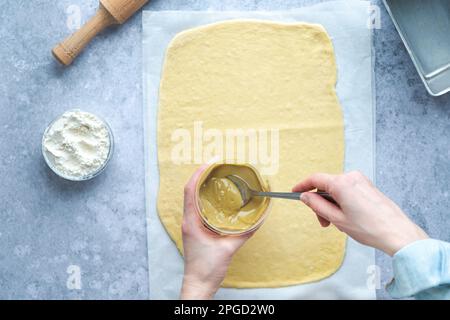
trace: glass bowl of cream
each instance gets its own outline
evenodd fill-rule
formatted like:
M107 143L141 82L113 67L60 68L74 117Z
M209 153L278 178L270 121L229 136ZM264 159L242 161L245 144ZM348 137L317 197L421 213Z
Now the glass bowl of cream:
M248 164L238 164L214 163L205 170L200 177L196 186L195 200L194 205L198 214L199 214L203 224L206 228L220 235L242 235L252 232L260 227L269 213L271 205L271 198L257 197L252 198L245 206L242 206L242 198L236 186L226 177L230 175L235 175L246 181L253 190L264 191L270 191L269 185L261 176L255 167Z
M83 181L91 179L103 172L110 160L113 153L114 145L113 135L110 126L101 118L91 113L76 109L67 111L50 123L43 134L42 143L42 153L46 163L55 174L65 179L73 181Z

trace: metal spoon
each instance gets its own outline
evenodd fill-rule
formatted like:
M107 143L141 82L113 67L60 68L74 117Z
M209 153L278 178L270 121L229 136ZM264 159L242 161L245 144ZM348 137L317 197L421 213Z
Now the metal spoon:
M242 208L248 203L252 197L266 197L287 199L296 200L300 200L301 192L262 192L253 190L249 187L248 183L241 178L235 175L230 175L225 177L235 184L239 191L243 200ZM318 191L313 193L315 193L319 195L336 205L338 205L334 199L326 192Z

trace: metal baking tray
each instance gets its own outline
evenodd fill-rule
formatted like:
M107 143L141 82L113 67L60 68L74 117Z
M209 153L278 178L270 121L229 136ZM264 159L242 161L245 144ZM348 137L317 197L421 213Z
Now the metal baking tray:
M442 95L450 91L450 0L383 0L384 4L396 27L413 61L415 66L429 93L434 96Z

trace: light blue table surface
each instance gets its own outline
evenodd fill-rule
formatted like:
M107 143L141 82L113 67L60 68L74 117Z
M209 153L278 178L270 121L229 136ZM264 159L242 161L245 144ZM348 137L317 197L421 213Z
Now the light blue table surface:
M2 0L0 4L0 287L0 299L146 299L148 295L147 249L144 192L141 25L140 13L124 25L106 32L97 38L69 69L62 68L51 58L50 49L68 34L74 5L80 7L82 23L96 11L98 0ZM377 185L400 205L408 214L434 238L450 241L450 95L434 98L428 95L412 63L381 2L376 0L381 12L381 29L374 32L377 121ZM57 178L46 166L41 155L40 143L45 126L59 114L75 106L103 116L110 124L115 134L116 150L110 166L103 174L90 182L70 183ZM247 0L243 1L153 0L144 8L150 10L206 10L276 10L293 8L319 2L312 0ZM383 287L392 277L391 258L377 252L377 263L381 272L381 287L377 292L378 298L389 298ZM69 272L75 268L81 270L81 290L74 289Z

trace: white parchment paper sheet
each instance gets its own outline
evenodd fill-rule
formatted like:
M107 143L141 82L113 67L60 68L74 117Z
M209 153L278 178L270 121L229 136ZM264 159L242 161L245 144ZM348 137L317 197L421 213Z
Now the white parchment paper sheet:
M289 11L267 12L143 11L143 40L144 92L146 179L146 198L149 262L150 299L177 299L179 295L183 271L183 260L158 218L156 204L159 181L157 158L157 124L158 92L162 67L166 48L173 37L178 33L189 28L229 19L258 19L282 22L306 22L322 24L331 36L336 54L338 69L338 77L337 92L344 111L346 148L345 171L357 169L362 171L373 180L375 152L374 135L374 105L372 99L372 60L371 31L367 26L369 15L369 3L364 1L335 1ZM375 290L370 279L373 278L374 250L349 239L344 263L334 275L320 281L307 284L271 289L240 289L222 288L215 297L219 299L375 299Z

